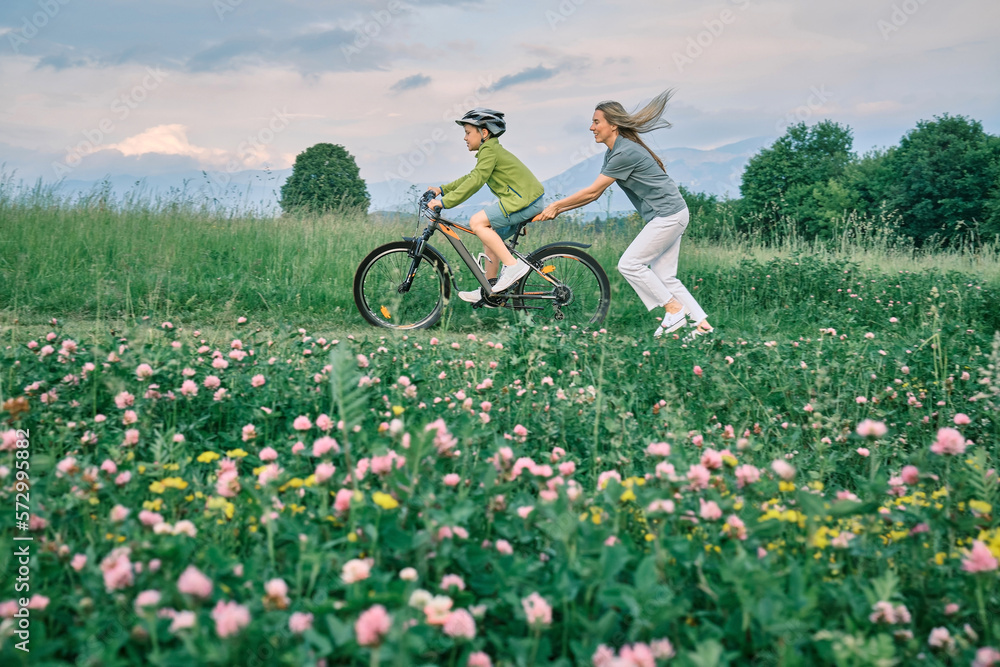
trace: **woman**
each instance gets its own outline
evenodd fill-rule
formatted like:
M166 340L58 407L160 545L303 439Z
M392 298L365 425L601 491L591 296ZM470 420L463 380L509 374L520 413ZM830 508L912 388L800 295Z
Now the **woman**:
M567 198L550 203L536 220L549 220L566 211L578 208L598 199L613 182L617 182L646 223L619 260L618 269L638 294L648 309L664 308L664 315L653 336L658 337L685 326L688 314L697 325L691 336L705 335L713 330L703 309L676 276L680 242L689 220L689 210L675 183L666 173L663 163L638 135L657 129L671 127L670 123L661 117L673 91L666 90L637 112L629 114L620 103L613 101L600 102L596 107L590 128L597 142L608 146L601 173L592 185Z

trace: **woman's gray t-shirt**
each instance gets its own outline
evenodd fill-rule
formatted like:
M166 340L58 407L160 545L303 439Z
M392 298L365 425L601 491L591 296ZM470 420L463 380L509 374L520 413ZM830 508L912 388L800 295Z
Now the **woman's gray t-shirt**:
M659 166L648 151L639 144L619 135L613 147L606 152L601 173L616 180L640 215L647 222L656 217L663 217L673 215L685 209L686 204L675 183Z

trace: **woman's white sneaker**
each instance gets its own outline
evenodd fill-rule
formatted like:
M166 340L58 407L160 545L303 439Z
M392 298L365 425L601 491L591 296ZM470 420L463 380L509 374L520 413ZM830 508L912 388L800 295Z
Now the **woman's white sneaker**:
M704 329L695 326L688 334L684 336L683 341L685 343L692 343L700 338L707 339L711 337L715 332L715 328L708 329Z
M654 337L658 338L667 333L671 333L683 327L687 324L686 318L687 308L683 308L675 313L667 312L654 333Z

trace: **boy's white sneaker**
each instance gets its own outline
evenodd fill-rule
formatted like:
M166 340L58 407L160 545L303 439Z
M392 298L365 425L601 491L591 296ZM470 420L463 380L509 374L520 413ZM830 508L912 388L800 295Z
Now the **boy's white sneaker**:
M530 271L531 267L527 263L520 259L512 266L504 266L500 274L496 283L492 289L492 293L495 294L505 291L510 288Z
M475 304L483 298L482 292L482 288L478 288L471 291L460 291L458 294L461 300L473 304Z

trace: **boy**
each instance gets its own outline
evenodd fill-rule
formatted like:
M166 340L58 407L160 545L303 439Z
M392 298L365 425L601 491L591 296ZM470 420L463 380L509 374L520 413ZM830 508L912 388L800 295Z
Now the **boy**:
M543 200L544 188L535 176L512 154L500 145L497 138L505 132L506 126L503 112L477 107L455 122L465 128L465 140L469 151L476 151L477 164L472 172L448 184L429 189L436 195L443 195L442 201L432 200L429 205L433 208L452 208L464 202L486 184L499 201L476 213L470 220L470 227L482 242L489 262L486 268L486 278L497 278L492 293L500 293L510 288L529 272L530 268L523 260L516 260L503 241L515 233L518 224L525 220L531 220L544 209ZM469 303L477 303L483 298L482 287L472 291L459 292L460 298ZM498 275L498 261L503 264L503 270Z

